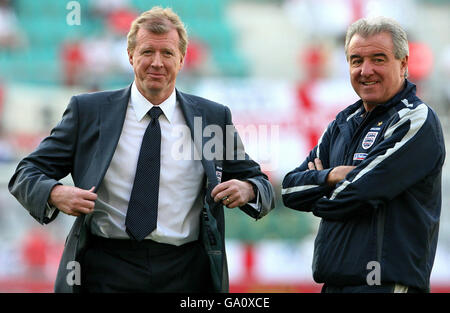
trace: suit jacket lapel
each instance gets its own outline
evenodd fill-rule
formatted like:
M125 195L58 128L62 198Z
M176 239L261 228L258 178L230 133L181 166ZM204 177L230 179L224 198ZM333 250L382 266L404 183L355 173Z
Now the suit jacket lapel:
M129 87L119 91L110 96L108 99L101 104L100 113L100 126L99 143L96 155L94 172L98 173L97 180L96 189L100 185L109 166L119 140L122 130L131 93L131 84Z
M210 195L212 190L218 183L218 181L215 172L215 166L213 161L205 159L203 155L203 148L206 142L206 138L202 135L205 127L205 123L206 119L204 115L203 109L196 103L194 103L187 97L182 93L176 90L177 98L191 133L191 136L193 140L198 152L201 157L201 161L207 177L207 199L211 200ZM201 127L199 125L201 122Z
M122 131L131 92L131 86L114 94L101 104L100 113L100 126L99 143L95 159L91 167L96 178L96 189L100 185L113 157L116 148ZM212 190L218 183L215 171L215 166L213 161L204 158L202 152L207 139L202 136L206 119L202 108L176 89L177 100L178 100L187 124L190 130L192 138L201 157L201 161L207 177L207 198L210 199L210 194Z

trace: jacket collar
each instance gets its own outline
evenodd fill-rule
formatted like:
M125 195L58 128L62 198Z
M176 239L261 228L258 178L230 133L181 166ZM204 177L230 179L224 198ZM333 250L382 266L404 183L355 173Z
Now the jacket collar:
M130 103L138 121L140 121L146 116L149 111L154 105L143 96L138 89L134 81L131 88ZM174 89L171 94L168 98L158 105L162 110L164 115L169 122L169 124L172 120L173 114L175 110L176 104L176 94Z
M405 78L404 88L403 88L389 100L387 102L380 104L376 106L377 110L387 110L392 107L396 105L397 103L403 99L410 97L411 95L415 95L416 91L416 85ZM364 110L363 101L360 99L342 111L336 118L340 122L346 122L347 118L359 110L361 114Z

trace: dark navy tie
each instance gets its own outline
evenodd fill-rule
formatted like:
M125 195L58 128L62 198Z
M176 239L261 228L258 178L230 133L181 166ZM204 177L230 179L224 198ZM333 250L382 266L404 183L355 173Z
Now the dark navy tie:
M140 241L146 237L156 228L157 222L158 198L160 174L160 159L161 131L158 118L163 113L160 107L155 106L148 112L151 120L144 134L137 165L135 178L128 207L125 224L127 232L131 238Z

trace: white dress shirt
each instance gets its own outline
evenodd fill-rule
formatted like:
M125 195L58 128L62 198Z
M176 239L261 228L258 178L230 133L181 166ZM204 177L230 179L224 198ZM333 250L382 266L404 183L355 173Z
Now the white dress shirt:
M185 136L177 130L187 126L174 90L170 97L159 105L163 112L159 119L161 130L161 164L157 227L146 239L151 239L158 242L179 245L198 239L199 231L199 216L203 206L203 198L204 170L200 161L193 158L186 158L180 159L172 153L172 146L194 147L191 136ZM150 120L146 114L153 106L138 90L134 82L131 91L131 95L121 135L109 167L102 182L97 191L98 196L91 219L91 232L96 235L109 238L130 238L125 230L125 222L128 205L133 185L142 138Z

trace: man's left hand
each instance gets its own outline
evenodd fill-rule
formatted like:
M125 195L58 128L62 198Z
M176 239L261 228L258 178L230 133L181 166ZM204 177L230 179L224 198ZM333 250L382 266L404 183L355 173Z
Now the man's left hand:
M211 195L214 199L215 203L221 201L226 207L231 208L239 207L243 206L256 197L255 193L254 193L252 184L246 181L242 181L235 179L234 179L218 184L212 191Z

